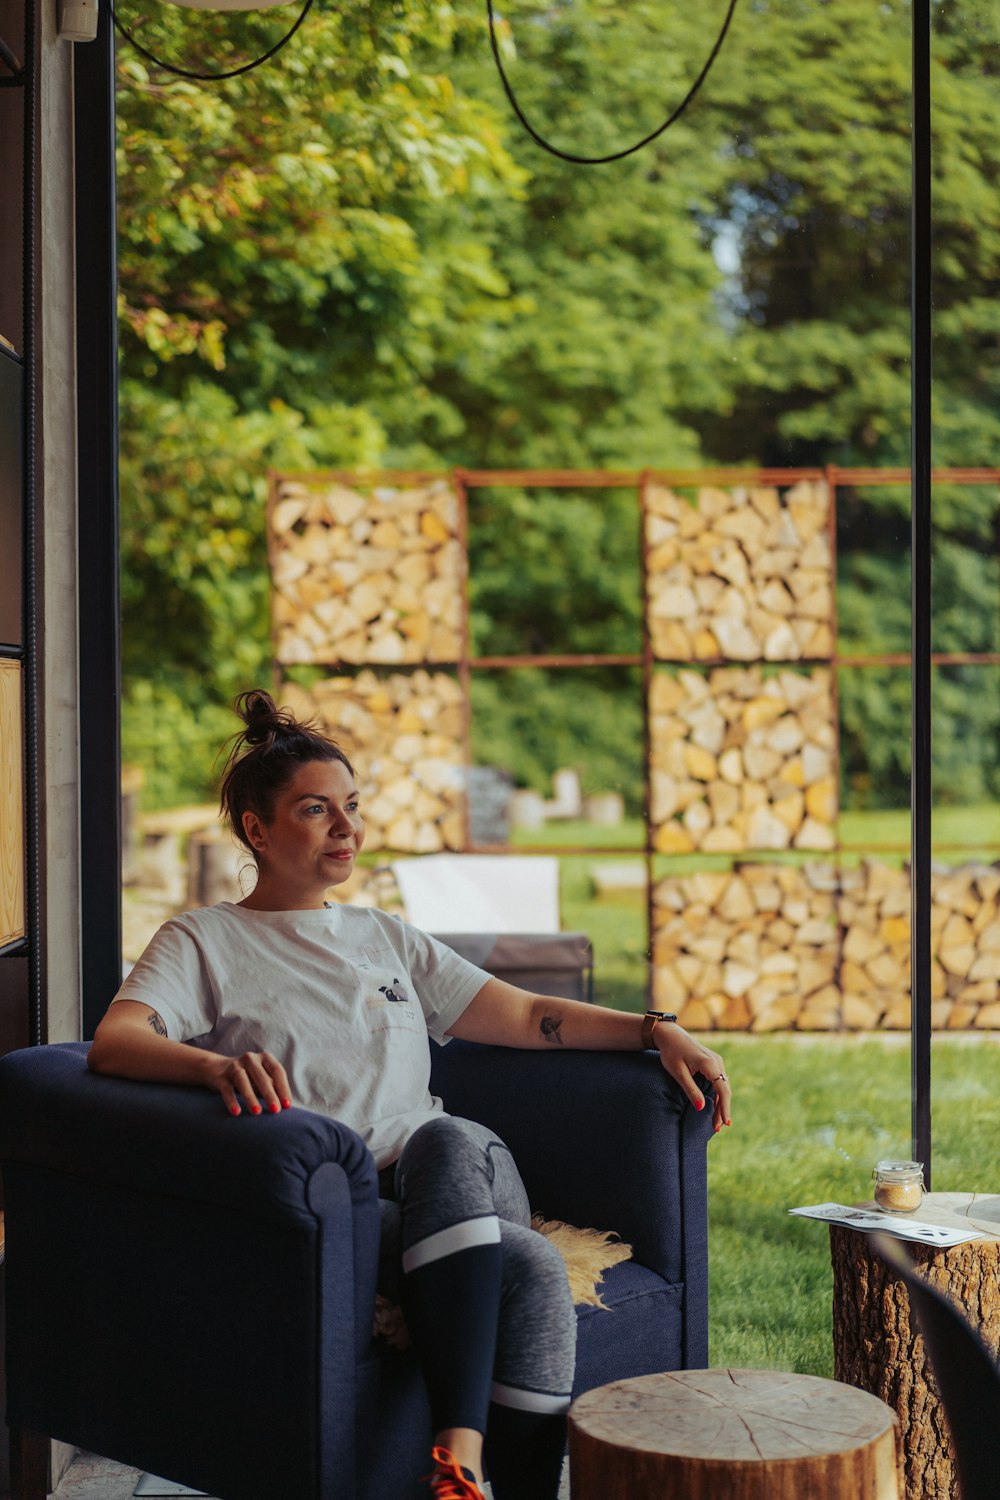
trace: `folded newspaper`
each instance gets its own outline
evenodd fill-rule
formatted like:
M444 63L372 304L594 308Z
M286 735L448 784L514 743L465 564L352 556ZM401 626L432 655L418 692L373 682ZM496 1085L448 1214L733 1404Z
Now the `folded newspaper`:
M834 1203L822 1203L815 1205L789 1209L790 1214L838 1223L862 1231L882 1231L903 1239L941 1246L951 1246L980 1238L976 1231L947 1228L876 1210L861 1209Z

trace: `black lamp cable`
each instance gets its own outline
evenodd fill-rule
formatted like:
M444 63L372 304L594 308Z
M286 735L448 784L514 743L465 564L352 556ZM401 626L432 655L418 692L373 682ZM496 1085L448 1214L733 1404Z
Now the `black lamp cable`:
M147 49L120 21L110 0L109 7L114 25L122 36L127 39L138 52L156 66L174 75L198 81L216 81L234 78L254 69L271 58L290 41L304 21L313 4L313 0L306 0L300 13L288 32L273 46L254 60L231 70L213 73L200 72L184 69L164 61Z
M605 164L622 159L638 151L662 135L683 113L698 92L709 72L723 44L735 11L737 0L730 0L720 32L704 66L680 104L658 127L636 143L620 151L597 157L582 156L564 151L548 142L530 123L517 99L503 66L496 34L493 0L487 0L490 40L495 63L506 95L517 118L526 131L541 148L560 159L574 164L593 165Z

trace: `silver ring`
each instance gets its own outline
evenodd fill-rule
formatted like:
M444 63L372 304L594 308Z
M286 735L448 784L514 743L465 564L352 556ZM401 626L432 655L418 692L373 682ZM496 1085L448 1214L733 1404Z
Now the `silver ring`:
M726 1073L721 1073L710 1080L711 1081L716 1081L723 1080L728 1081Z

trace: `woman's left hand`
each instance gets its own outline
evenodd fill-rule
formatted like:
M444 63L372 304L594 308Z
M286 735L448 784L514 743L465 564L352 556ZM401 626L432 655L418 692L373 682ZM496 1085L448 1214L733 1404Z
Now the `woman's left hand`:
M730 1125L731 1089L722 1057L716 1052L706 1047L674 1022L663 1022L654 1029L654 1041L659 1051L662 1065L667 1072L681 1087L696 1109L703 1108L705 1096L694 1075L700 1075L712 1084L714 1095L713 1123L717 1133L723 1125Z

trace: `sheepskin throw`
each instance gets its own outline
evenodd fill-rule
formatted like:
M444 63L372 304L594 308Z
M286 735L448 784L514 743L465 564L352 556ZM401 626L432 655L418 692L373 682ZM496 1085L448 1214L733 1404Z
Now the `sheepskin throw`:
M624 1243L612 1232L577 1227L558 1221L549 1221L536 1214L531 1221L531 1227L551 1241L563 1257L574 1304L587 1304L607 1310L599 1292L605 1271L631 1258L633 1247ZM379 1293L376 1301L373 1333L394 1347L404 1349L411 1345L401 1309Z
M612 1232L577 1227L558 1221L548 1221L536 1214L531 1221L531 1226L551 1241L563 1257L574 1304L588 1304L607 1310L598 1291L605 1271L631 1258L633 1249Z

